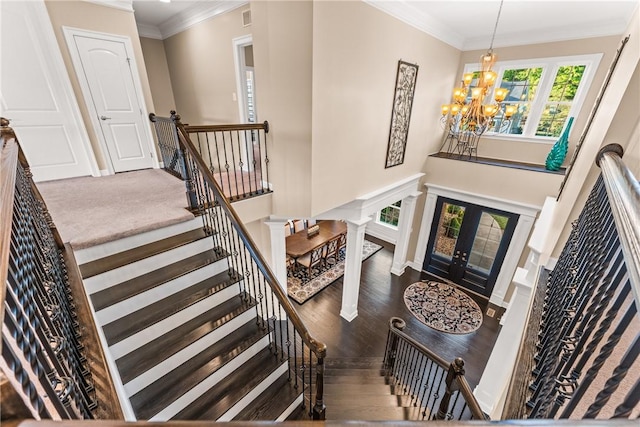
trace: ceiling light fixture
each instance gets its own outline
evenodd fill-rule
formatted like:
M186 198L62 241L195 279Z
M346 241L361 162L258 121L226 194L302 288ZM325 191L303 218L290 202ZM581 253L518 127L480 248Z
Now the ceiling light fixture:
M516 105L501 105L507 95L508 90L504 88L495 88L493 95L493 101L488 96L497 78L497 73L492 70L497 58L493 50L493 45L504 0L501 0L489 48L487 52L481 56L479 71L464 74L460 86L453 88L453 103L442 105L441 110L442 114L441 123L447 131L441 150L449 141L448 154L456 151L460 154L477 155L477 146L479 139L486 131L494 126L496 115L500 116L498 131L509 127L511 117L516 111Z

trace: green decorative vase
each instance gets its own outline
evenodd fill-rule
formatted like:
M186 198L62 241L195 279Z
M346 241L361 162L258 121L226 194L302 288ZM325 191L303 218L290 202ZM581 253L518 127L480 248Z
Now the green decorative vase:
M568 139L574 117L570 117L564 130L559 139L555 143L552 148L547 157L545 164L546 169L551 171L555 171L559 170L564 161L567 154L568 150L569 139Z

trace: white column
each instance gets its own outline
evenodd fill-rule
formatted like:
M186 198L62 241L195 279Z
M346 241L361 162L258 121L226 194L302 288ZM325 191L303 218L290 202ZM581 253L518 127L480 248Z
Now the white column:
M512 297L506 314L508 318L503 325L478 385L474 390L474 394L484 412L488 414L492 420L500 419L504 408L506 395L513 373L518 352L527 324L528 316L533 298L533 283L527 279L527 270L518 267L514 279L515 291Z
M422 193L416 192L402 199L402 200L398 225L398 230L391 272L395 275L399 276L403 274L407 265L407 253L411 234L417 199Z
M362 254L366 224L372 219L370 217L353 221L347 220L347 241L345 265L345 272L343 278L343 288L342 305L340 315L348 321L352 321L357 315L357 308L362 261Z
M428 191L426 196L425 205L418 237L418 241L416 245L416 250L412 267L417 271L421 271L422 269L429 239L435 212L438 196L437 194Z
M287 287L286 247L285 244L285 227L286 219L271 219L264 222L270 228L271 254L271 267L282 288L283 288L286 293Z

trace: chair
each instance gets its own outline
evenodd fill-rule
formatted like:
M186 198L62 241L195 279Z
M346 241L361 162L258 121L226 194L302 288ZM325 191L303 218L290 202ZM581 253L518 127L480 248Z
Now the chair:
M339 236L338 252L344 248L346 248L347 242L347 235L348 234L344 233Z
M292 227L290 222L286 222L284 226L285 230L285 237L286 237L290 236L293 232L292 231Z
M302 220L294 220L293 223L294 228L294 232L296 232L301 231L305 229L304 221Z
M323 259L324 264L327 266L329 258L334 257L335 263L338 261L340 236L336 236L336 237L332 239L324 246Z
M308 274L311 277L311 271L313 267L323 262L324 245L318 247L314 249L310 252L296 259L297 263L307 268Z

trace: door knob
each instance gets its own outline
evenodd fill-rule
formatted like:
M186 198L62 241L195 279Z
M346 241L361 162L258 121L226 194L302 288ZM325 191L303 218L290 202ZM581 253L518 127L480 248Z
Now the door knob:
M106 120L110 120L111 118L112 117L107 117L103 115L99 117L101 118L100 119L104 121Z

